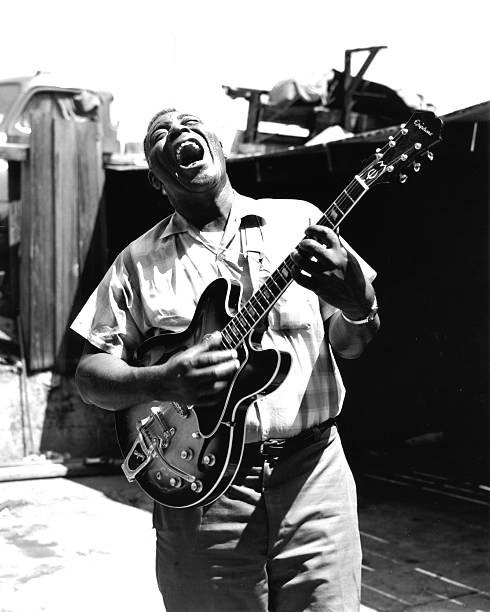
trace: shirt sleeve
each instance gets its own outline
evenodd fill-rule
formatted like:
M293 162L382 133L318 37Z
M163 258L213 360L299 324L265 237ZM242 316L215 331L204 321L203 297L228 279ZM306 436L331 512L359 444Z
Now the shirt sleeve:
M131 360L134 352L144 339L143 332L142 310L140 304L138 279L131 264L129 248L124 250L116 259L71 325L71 329L78 333L96 347L104 351L127 361Z

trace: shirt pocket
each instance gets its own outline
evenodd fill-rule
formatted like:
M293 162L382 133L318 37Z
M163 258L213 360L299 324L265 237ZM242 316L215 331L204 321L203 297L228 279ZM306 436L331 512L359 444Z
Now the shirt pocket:
M273 330L303 330L311 328L318 317L319 309L319 304L317 296L312 292L296 284L292 284L286 291L277 302L269 314L269 327Z

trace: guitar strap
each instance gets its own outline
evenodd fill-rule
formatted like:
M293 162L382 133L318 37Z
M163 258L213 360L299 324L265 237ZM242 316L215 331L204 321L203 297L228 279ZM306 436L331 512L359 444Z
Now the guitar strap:
M263 246L264 242L261 219L256 215L248 215L242 219L242 223L240 228L241 238L241 243L242 251L244 255L250 278L253 291L257 290L259 286L260 266L264 256Z
M258 215L248 215L242 219L240 228L242 252L245 258L244 273L248 272L250 291L248 295L244 295L244 301L248 300L251 294L259 288L260 282L260 271L261 265L264 255L264 239L262 227L263 221ZM268 317L266 316L256 325L256 331L263 334L267 328L268 322ZM243 287L247 286L242 282Z

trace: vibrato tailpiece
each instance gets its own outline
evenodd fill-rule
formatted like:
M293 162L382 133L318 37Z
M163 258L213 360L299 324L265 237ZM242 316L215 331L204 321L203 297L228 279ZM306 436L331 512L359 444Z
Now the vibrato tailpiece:
M123 462L122 467L123 472L129 482L133 482L138 474L147 467L152 460L158 457L166 464L169 469L176 471L164 460L164 453L169 446L175 433L175 428L168 426L159 409L155 407L151 409L152 413L150 416L142 420L137 426L138 434Z

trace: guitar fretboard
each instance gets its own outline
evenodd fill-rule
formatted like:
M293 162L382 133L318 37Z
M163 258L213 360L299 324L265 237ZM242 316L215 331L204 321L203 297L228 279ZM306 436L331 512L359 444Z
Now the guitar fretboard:
M225 349L236 349L259 322L270 310L293 281L292 274L294 263L290 253L275 270L254 293L238 312L222 330L222 344ZM323 225L335 230L355 205L367 191L368 187L361 177L356 176L334 201L318 221L316 225Z

